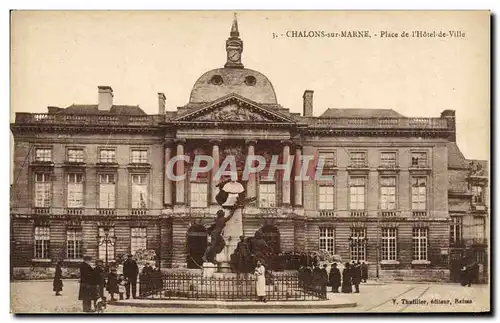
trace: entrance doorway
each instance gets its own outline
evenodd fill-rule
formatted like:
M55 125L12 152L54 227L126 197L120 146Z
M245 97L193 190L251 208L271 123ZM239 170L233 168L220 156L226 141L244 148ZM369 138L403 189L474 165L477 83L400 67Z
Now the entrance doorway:
M187 234L187 267L191 269L198 269L202 267L203 262L202 258L207 247L207 243L208 237L206 230L202 225L196 224L190 227Z

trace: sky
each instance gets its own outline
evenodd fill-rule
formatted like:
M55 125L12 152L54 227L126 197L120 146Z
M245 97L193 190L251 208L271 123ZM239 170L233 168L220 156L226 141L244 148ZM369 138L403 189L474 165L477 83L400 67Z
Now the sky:
M240 35L244 43L243 64L266 75L274 86L279 104L293 112L302 112L302 96L305 89L314 90L314 115L319 116L328 108L393 109L407 117L438 117L443 110L456 110L457 143L467 159L489 159L490 117L490 87L489 12L390 12L238 11ZM45 113L48 106L66 107L72 104L97 104L97 85L108 85L114 89L114 104L139 105L148 115L158 112L157 92L165 92L168 111L187 104L193 83L207 70L223 67L226 60L225 45L232 24L233 12L195 11L188 12L148 11L136 12L26 11L11 13L11 123L16 112ZM273 33L280 34L295 31L323 30L329 32L356 30L369 31L373 38L273 38ZM381 31L399 34L414 31L462 31L466 37L456 38L380 38Z

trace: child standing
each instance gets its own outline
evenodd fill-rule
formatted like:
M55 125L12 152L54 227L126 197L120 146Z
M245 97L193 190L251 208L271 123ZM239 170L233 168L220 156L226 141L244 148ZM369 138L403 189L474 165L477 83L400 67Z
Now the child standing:
M110 273L108 274L107 279L107 290L110 295L110 301L115 301L114 294L118 294L119 293L118 286L118 277L116 268L112 268Z
M118 282L118 287L119 299L122 300L124 299L124 295L126 291L126 286L128 281L127 278L126 279L122 273L119 277Z

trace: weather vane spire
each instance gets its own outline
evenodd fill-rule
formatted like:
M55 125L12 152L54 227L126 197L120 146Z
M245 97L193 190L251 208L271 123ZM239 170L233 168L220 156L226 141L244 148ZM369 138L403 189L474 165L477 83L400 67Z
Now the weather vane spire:
M237 20L237 13L234 13L233 23L232 26L230 34L230 36L235 38L239 37L238 23Z

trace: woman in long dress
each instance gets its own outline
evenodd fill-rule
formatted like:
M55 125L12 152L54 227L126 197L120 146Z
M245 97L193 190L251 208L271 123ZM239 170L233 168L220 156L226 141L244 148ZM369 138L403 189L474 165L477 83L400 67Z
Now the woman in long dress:
M342 283L341 292L344 293L352 293L352 281L350 264L348 263L346 263L342 275Z
M256 281L256 288L258 299L259 301L266 302L266 297L265 299L266 293L266 287L265 272L265 268L260 260L257 260L257 265L255 269Z
M61 294L59 293L63 290L62 273L62 262L58 262L55 269L55 274L53 282L53 292L54 290L56 296L60 296Z

